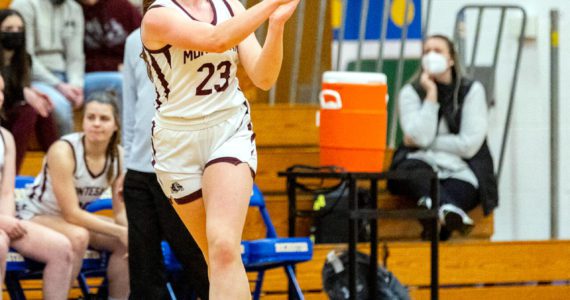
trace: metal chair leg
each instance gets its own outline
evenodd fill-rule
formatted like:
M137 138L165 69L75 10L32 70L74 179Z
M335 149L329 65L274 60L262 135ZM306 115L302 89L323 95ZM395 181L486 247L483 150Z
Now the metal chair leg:
M254 300L259 300L260 298L264 276L265 271L263 270L258 272L258 276L257 276L255 289L252 298Z
M15 300L26 300L26 298L20 283L19 279L9 273L6 274L5 282L7 289L8 292L10 296L10 299Z
M293 265L286 265L284 267L290 284L293 285L295 294L296 294L299 300L304 300L304 296L299 285L297 280L296 277Z

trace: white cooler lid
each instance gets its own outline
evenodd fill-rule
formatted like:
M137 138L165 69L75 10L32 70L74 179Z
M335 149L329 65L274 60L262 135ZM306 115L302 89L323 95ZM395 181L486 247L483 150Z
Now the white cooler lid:
M323 83L337 83L360 84L372 84L377 83L386 84L387 80L386 75L382 73L362 72L355 72L333 71L327 71L323 73Z

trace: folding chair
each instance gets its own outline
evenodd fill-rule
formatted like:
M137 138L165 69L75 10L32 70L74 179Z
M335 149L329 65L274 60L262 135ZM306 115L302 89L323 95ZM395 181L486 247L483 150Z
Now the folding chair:
M256 300L260 298L265 270L283 267L288 278L290 284L293 288L292 292L295 294L298 299L304 299L303 295L295 275L294 265L298 263L307 261L312 258L313 250L313 244L309 237L299 237L279 238L273 225L265 204L264 198L258 187L254 184L252 195L250 199L250 207L257 207L261 215L266 228L266 238L257 240L245 241L242 242L242 251L245 251L245 255L242 252L242 258L245 256L244 263L247 272L258 272L253 298Z
M107 283L107 279L105 275L107 263L108 254L103 252L98 258L97 251L89 250L87 251L92 251L90 257L84 259L82 269L79 275L78 279L80 287L84 295L88 295L90 287L88 285L86 279L88 277L95 276L104 278L103 284L99 288L98 294L100 295L102 290L106 291ZM161 247L163 254L165 267L168 273L172 274L181 271L182 269L181 265L171 251L170 247L166 241L162 241ZM102 198L88 204L85 209L90 212L94 212L112 209L112 199L108 198ZM171 299L177 299L172 286L170 282L167 282L167 286Z
M108 290L107 287L108 284L106 274L109 254L104 251L100 251L92 249L88 249L83 259L83 262L81 270L77 278L80 290L85 298L89 299L92 286L91 288L87 282L87 278L94 277L104 278L102 282L97 288L97 299L106 299ZM112 209L112 200L108 198L101 198L90 203L85 206L85 210L92 213L98 212L104 210Z

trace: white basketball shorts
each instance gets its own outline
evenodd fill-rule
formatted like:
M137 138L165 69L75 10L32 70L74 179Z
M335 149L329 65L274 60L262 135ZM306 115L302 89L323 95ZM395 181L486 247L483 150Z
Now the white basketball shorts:
M202 197L202 177L205 169L212 164L223 162L235 164L246 163L250 166L252 176L254 176L257 168L257 154L253 129L248 105L244 102L244 105L231 111L229 116L219 121L219 117L210 118L213 122L207 121L182 128L170 126L162 122L153 121L152 137L153 153L153 164L160 184L165 194L171 199L180 204L188 203Z

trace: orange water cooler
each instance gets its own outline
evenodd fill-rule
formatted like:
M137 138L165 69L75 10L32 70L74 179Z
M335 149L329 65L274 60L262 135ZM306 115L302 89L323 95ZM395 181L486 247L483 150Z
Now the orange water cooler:
M387 96L386 75L378 73L350 72L324 72L323 77L322 90L319 97L321 106L317 122L320 126L320 165L334 165L344 167L347 171L356 172L382 172L386 145L387 119Z

